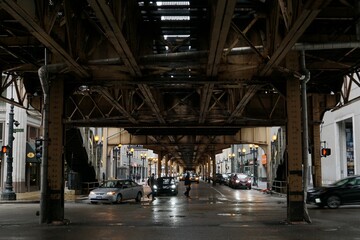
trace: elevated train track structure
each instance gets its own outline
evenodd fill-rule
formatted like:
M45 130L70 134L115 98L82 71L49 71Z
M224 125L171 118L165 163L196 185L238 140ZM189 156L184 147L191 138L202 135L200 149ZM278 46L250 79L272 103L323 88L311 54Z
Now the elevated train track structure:
M309 132L317 185L321 179L320 158L315 152L320 151L319 126L323 113L348 101L350 87L343 89L344 78L358 85L356 78L360 56L360 3L354 0L199 0L181 1L87 0L30 0L24 1L0 0L0 66L2 73L8 76L2 84L2 91L14 83L18 95L13 99L1 96L2 100L24 108L33 107L44 114L46 146L52 153L47 165L49 194L43 194L42 223L63 218L62 199L62 146L65 127L82 126L123 128L132 136L133 144L142 144L153 151L166 153L182 166L195 166L209 161L209 157L234 143L249 143L256 138L256 129L274 126L286 126L288 143L289 203L288 217L291 222L304 219L301 167L302 155L301 85L306 80L306 95L309 120ZM25 84L25 90L18 87L19 79Z

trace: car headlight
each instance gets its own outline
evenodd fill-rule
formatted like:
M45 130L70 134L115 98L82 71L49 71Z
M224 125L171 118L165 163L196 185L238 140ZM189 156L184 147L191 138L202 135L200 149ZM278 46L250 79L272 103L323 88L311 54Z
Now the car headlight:
M115 195L117 193L114 191L109 191L111 192L107 192L106 195Z
M176 185L174 184L170 186L172 187L170 188L175 189L176 187Z
M236 183L239 183L241 181L239 180L235 180Z
M156 189L158 188L157 185L153 185L153 188Z
M90 192L89 194L91 195L95 195L95 192L91 191Z

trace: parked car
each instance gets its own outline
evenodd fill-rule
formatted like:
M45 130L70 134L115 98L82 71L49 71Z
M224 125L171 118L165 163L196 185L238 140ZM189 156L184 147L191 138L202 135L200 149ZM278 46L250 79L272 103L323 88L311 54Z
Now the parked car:
M232 188L241 188L250 189L252 188L251 184L252 184L251 176L248 175L243 173L232 173L229 182L229 186Z
M231 178L231 173L224 173L226 174L222 174L223 180L223 184L229 186L230 176Z
M315 204L320 207L324 207L326 206L333 209L337 208L342 205L360 204L360 176L351 176L337 181L327 186L318 187L307 190L307 195L306 202L309 204Z
M216 173L213 179L212 179L214 183L217 183L222 184L222 174L218 173Z
M216 173L215 175L214 182L217 183L222 184L226 184L226 181L228 177L228 174L226 174Z
M138 184L132 180L127 179L123 180L116 179L114 180L110 180L106 181L97 188L89 192L88 198L91 203L100 203L98 202L107 203L119 203L126 200L135 199L136 202L140 202L143 195L144 195L143 186Z
M178 183L174 177L159 177L161 178L157 178L156 183L153 188L154 188L154 191L155 195L172 195L176 196L178 193Z

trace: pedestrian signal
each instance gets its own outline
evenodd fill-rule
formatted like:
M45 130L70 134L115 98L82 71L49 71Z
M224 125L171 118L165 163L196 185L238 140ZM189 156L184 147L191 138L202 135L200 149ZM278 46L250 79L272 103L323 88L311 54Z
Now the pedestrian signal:
M4 154L8 153L9 151L9 146L2 146L1 153Z
M325 157L331 155L331 149L329 148L322 148L321 151L321 156Z
M35 142L35 153L37 159L38 157L38 159L42 157L42 156L43 140L41 139L36 139Z

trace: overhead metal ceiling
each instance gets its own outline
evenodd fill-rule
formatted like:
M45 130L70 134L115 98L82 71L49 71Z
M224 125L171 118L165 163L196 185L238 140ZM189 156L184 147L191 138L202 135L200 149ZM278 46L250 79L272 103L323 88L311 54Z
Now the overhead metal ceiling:
M246 0L141 1L127 0L30 0L24 1L0 0L0 65L3 72L23 77L30 103L36 108L40 109L41 88L36 71L45 64L46 57L49 65L60 64L60 71L52 71L52 77L62 76L65 82L66 95L64 123L75 126L112 127L125 128L130 134L150 136L155 151L169 152L180 164L187 165L199 163L207 152L222 149L224 145L214 146L209 139L224 135L235 135L241 128L261 126L281 126L286 124L286 82L293 76L301 78L304 74L300 69L287 68L286 59L290 52L305 51L305 64L311 75L307 90L309 94L339 95L344 76L357 72L360 58L359 43L359 2L355 0L296 0L292 1ZM187 144L176 145L185 135Z

